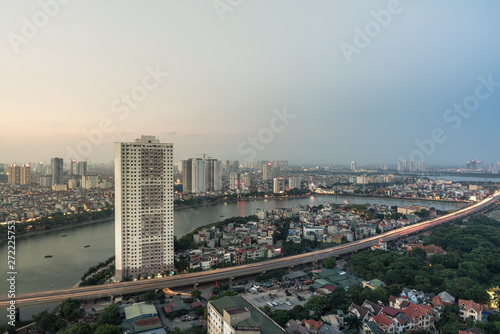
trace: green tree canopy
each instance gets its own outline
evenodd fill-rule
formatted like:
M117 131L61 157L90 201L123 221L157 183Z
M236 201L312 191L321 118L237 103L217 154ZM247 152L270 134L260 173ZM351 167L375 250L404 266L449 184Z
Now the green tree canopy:
M108 324L113 325L117 324L120 319L119 309L118 305L113 304L107 307L103 310L99 316L97 324L99 326L104 324Z
M102 324L98 326L94 333L95 334L121 334L122 332L120 327L109 324Z
M81 302L80 300L72 299L66 299L60 304L60 308L59 309L60 313L63 318L68 320L72 320L78 317L80 313Z

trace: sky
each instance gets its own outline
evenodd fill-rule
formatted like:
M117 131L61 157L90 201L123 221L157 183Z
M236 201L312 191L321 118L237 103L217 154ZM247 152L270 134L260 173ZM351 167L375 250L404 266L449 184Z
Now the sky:
M323 163L394 164L399 160L425 160L427 165L458 164L477 158L487 163L500 161L500 19L500 1L482 1L396 1L200 0L116 1L47 0L31 1L0 0L0 105L2 125L0 148L0 163L50 162L50 157L107 162L114 160L114 142L133 141L142 134L158 136L161 142L174 143L174 161L204 154L223 160L288 160L292 163Z

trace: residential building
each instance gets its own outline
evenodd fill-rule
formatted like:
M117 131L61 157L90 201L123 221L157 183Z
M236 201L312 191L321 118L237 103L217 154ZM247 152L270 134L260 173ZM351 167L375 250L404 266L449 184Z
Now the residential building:
M275 193L279 193L281 194L285 192L285 181L283 177L279 177L281 178L274 178L273 181L273 192Z
M263 166L263 179L264 181L271 180L273 179L273 175L274 176L272 163L268 163Z
M231 173L230 176L229 190L236 190L240 189L241 179L241 174L237 173Z
M208 302L207 311L207 334L281 334L285 332L281 327L259 310L247 300L240 296L230 297L226 296L219 299Z
M290 177L289 180L289 185L288 189L300 189L301 187L301 181L300 177Z
M350 169L351 171L355 171L357 170L357 166L355 161L352 161L350 165Z
M71 163L70 174L74 176L82 176L87 174L87 161L82 161L72 160Z
M191 193L192 191L192 172L193 170L192 165L193 167L192 160L194 159L187 159L189 160L184 160L181 162L182 166L182 178L183 192L186 193Z
M97 188L99 185L98 179L98 175L93 174L91 175L83 175L81 179L81 187L85 189Z
M222 162L215 159L208 158L204 160L205 184L205 191L220 191L222 188Z
M21 184L21 167L15 164L11 164L8 168L8 183L12 185L17 185Z
M63 159L61 158L57 158L57 157L51 159L51 172L53 179L53 184L62 184L63 182Z
M467 300L459 299L458 304L460 309L460 313L459 315L462 320L467 320L465 319L470 318L476 321L482 322L483 321L482 316L483 307L482 305L471 300Z
M116 278L120 280L127 276L137 277L143 275L159 274L166 271L174 270L173 225L174 221L173 208L173 144L160 142L156 137L143 135L140 139L130 142L115 143L115 234Z

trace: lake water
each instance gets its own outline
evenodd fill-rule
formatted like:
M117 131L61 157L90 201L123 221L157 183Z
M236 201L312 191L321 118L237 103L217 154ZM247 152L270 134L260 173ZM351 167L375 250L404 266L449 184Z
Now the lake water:
M16 294L63 289L72 287L89 267L107 259L114 254L114 219L88 225L71 227L66 229L16 239L16 267L17 271ZM283 207L293 207L299 205L318 205L328 202L341 204L345 200L355 204L361 204L365 203L404 206L412 204L417 204L444 210L450 210L457 206L450 203L420 201L416 200L384 199L352 197L311 196L305 198L254 200L211 205L202 207L178 210L174 212L175 235L179 237L198 227L234 216L246 216L255 214L257 209L270 210ZM21 309L21 320L29 320L32 314L45 309L49 306L35 306ZM7 255L7 242L0 242L0 254ZM0 325L5 325L6 321L5 310L0 315ZM6 260L2 268L4 273L8 272ZM52 258L43 258L47 255L52 255ZM85 248L86 244L91 247Z

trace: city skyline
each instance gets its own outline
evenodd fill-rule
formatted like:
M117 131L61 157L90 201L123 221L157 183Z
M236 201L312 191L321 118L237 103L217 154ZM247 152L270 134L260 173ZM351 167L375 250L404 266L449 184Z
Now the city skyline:
M0 84L3 97L0 105L14 125L4 130L4 137L17 139L0 143L3 162L46 161L52 157L68 158L70 149L78 153L78 145L85 141L90 145L81 145L80 159L106 163L112 160L114 143L149 133L177 146L174 161L184 160L206 150L219 159L249 160L285 159L298 164L362 161L368 164L395 163L399 160L417 161L422 156L427 165L462 164L476 156L487 162L500 161L497 145L500 135L497 130L500 72L496 62L499 46L494 42L500 35L499 4L493 1L457 5L450 1L440 2L375 1L368 4L341 4L321 1L311 5L288 1L243 3L223 13L210 2L198 5L176 2L134 3L130 1L105 3L68 3L49 9L36 2L4 2L0 3L4 53L1 57L3 73ZM48 16L47 22L38 22L34 18Z

